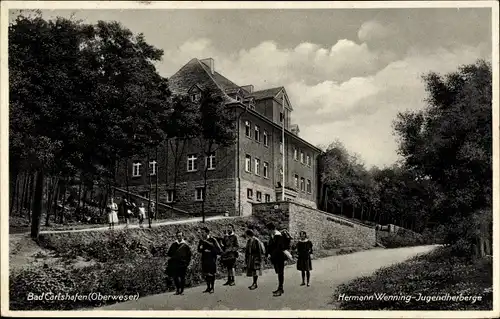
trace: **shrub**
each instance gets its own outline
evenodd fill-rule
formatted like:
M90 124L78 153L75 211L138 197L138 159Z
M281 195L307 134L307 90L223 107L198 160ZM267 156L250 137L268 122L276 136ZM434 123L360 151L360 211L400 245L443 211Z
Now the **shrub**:
M473 263L455 256L449 247L441 247L429 254L417 256L407 262L380 269L371 276L361 277L336 288L334 300L338 301L339 295L344 294L348 296L370 296L376 293L384 293L388 296L412 296L418 299L419 294L426 296L442 296L448 294L452 296L481 296L482 300L475 303L467 302L439 301L423 302L415 300L378 300L374 298L370 300L348 300L340 301L340 308L346 310L488 310L492 310L492 296L491 292L492 280L492 265L491 260L485 259Z
M377 231L377 241L387 248L393 248L413 246L421 245L426 244L426 242L421 234L419 234L403 228L401 228L395 233L390 233L383 231Z

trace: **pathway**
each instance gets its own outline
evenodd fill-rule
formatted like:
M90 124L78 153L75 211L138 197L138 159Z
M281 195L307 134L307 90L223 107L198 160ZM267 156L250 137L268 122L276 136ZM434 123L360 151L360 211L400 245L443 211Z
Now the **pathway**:
M333 300L334 289L340 284L361 276L370 275L379 268L402 262L418 254L426 253L438 246L422 246L391 249L374 249L351 254L324 258L313 261L313 270L311 274L311 287L299 286L301 281L299 272L293 266L288 266L285 270L284 296L276 297L271 296L277 285L277 277L273 270L265 270L259 280L259 288L252 291L247 288L251 283L251 278L240 276L236 278L236 286L222 286L224 280L217 280L215 287L215 294L202 293L206 286L200 286L184 290L184 295L178 296L172 292L142 297L138 300L120 303L96 309L97 310L237 310L329 310L334 309Z

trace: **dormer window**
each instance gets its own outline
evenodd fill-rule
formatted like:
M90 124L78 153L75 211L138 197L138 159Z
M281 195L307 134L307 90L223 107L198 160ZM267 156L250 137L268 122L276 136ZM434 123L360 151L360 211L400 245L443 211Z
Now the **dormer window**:
M195 93L191 94L191 101L194 102L198 102L201 98L201 94L199 93Z

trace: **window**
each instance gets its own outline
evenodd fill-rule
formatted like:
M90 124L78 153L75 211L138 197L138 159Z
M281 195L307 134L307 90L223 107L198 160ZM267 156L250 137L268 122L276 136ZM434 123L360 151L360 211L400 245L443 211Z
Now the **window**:
M195 201L203 201L204 197L204 189L203 187L199 187L195 189Z
M137 177L141 176L141 166L142 166L141 162L137 162L139 161L133 163L132 177Z
M187 171L189 172L193 172L197 170L197 159L196 155L192 154L190 155L188 155L187 162Z
M259 191L257 191L256 194L256 198L258 202L261 202L262 200L262 193Z
M310 193L312 192L312 187L311 180L308 179L307 182L307 192Z
M253 190L249 188L247 190L247 197L248 199L252 199L253 197Z
M271 200L271 198L269 194L265 194L265 202L270 202Z
M255 159L255 164L254 168L255 172L256 175L260 175L260 159L255 158L257 159Z
M300 185L300 189L301 191L305 191L305 179L303 178L301 178Z
M149 162L149 165L150 175L156 175L157 173L157 164L156 160L153 160Z
M201 98L201 94L199 93L195 93L191 95L191 100L192 102L196 102L200 100Z
M283 138L281 135L280 140L280 152L282 155L283 151Z
M254 137L257 142L260 142L260 129L258 125L255 125L255 131L254 135L255 135Z
M206 165L208 170L214 170L215 168L215 153L211 153L210 155L206 157Z
M306 158L307 165L310 166L311 166L311 156L308 154Z
M294 155L294 160L298 160L298 152L297 148L294 148L294 153L293 157Z
M263 140L264 146L269 146L268 135L267 131L264 130L263 135Z
M269 174L268 170L269 164L266 162L264 162L263 165L263 174L264 178L268 178L269 176Z
M283 121L283 112L280 112L280 123L284 122Z
M300 162L303 163L304 163L304 154L302 150L300 153Z
M251 156L247 154L245 160L245 171L247 172L251 172Z
M294 180L295 188L297 188L298 190L299 184L299 177L296 173L294 176Z
M251 125L249 121L245 121L245 134L247 137L251 137Z
M166 202L168 203L172 203L174 200L174 190L167 190L166 195L167 195L166 198Z

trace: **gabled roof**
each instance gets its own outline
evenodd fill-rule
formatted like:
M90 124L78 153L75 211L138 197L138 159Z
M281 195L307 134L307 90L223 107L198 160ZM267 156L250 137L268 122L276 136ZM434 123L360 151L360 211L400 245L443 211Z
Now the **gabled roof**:
M282 85L281 87L272 88L253 92L251 95L256 99L254 100L272 99L270 98L275 99L281 102L282 96L283 93L284 95L290 110L294 110L291 104L285 89Z
M203 67L201 62L197 59L195 57L186 64L178 71L168 79L169 83L169 87L173 94L178 94L183 95L187 94L194 85L198 85L199 88L203 90L208 89L210 90L221 91L223 92L223 89L217 85L217 84L210 75Z
M275 87L277 88L273 88L257 91L256 91L251 94L255 99L255 100L259 100L263 99L272 98L276 97L283 89L283 87Z

